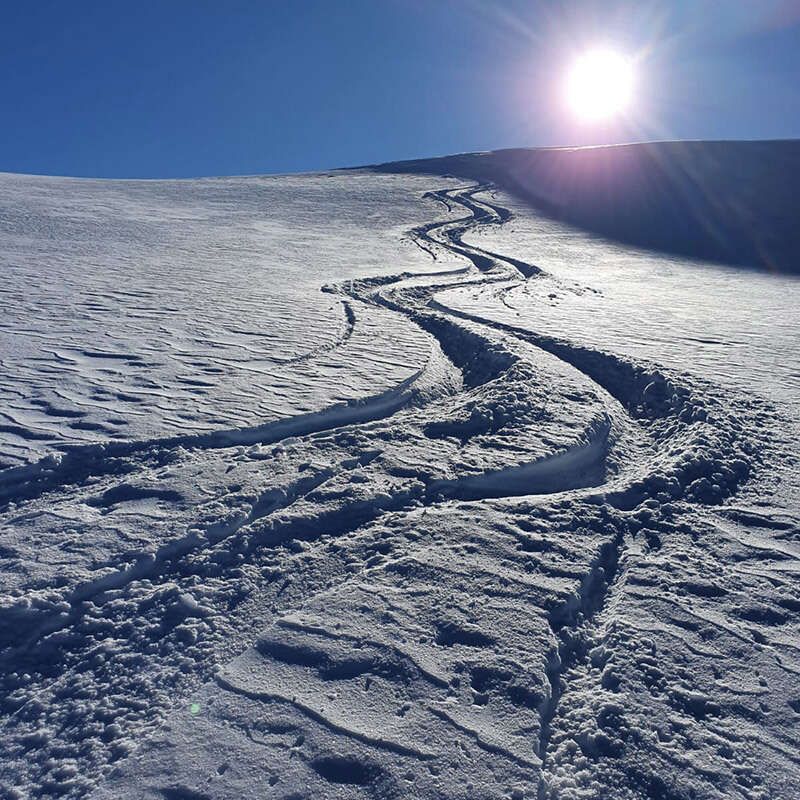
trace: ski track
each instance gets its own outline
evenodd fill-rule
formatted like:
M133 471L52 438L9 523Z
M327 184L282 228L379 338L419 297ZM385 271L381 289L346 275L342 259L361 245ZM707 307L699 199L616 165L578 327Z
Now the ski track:
M163 545L135 557L111 552L106 562L93 567L101 576L23 600L14 596L0 608L0 662L6 676L3 733L11 754L0 768L0 779L26 796L83 796L131 752L123 735L156 736L177 690L185 697L203 682L233 699L226 725L240 726L241 709L287 707L286 731L310 724L324 731L305 735L322 753L331 741L365 748L363 755L318 755L297 760L323 786L368 786L377 794L402 795L396 774L405 761L436 762L444 726L482 751L478 765L508 763L515 797L597 796L564 791L563 765L576 758L570 735L581 741L583 762L613 757L621 745L610 724L581 740L574 728L589 712L581 698L610 691L609 663L631 657L617 608L631 601L640 549L669 549L664 539L688 535L680 516L695 507L715 507L737 492L758 465L752 431L741 416L760 412L746 401L733 414L709 386L663 374L658 368L448 308L435 298L439 290L551 278L533 265L463 243L464 233L481 226L506 224L510 212L487 198L491 184L431 191L426 197L465 215L417 227L409 236L436 261L438 252L459 255L472 265L435 274L354 280L323 290L341 295L346 325L327 353L347 342L358 322L358 308L377 305L408 317L432 337L430 364L396 388L377 396L252 428L71 449L62 456L0 473L0 496L9 514L24 515L29 504L77 495L89 484L101 511L143 500L169 505L181 496L153 486L160 468L191 458L276 463L283 457L307 460L300 478L276 477L267 489L231 491L225 516L211 502L207 519L179 513ZM340 593L355 577L338 559L344 547L368 554L358 581L374 585L378 604L411 625L398 594L410 581L460 583L447 566L451 544L433 537L427 558L418 560L412 545L395 555L381 549L378 524L422 524L423 516L453 512L455 527L464 528L454 501L488 501L482 523L495 514L508 531L484 547L510 547L531 557L558 553L568 545L540 528L535 514L550 515L565 533L588 529L585 550L539 566L553 590L527 618L513 607L537 605L512 589L485 601L498 606L533 658L541 656L544 685L526 690L506 666L467 666L475 704L504 691L530 733L521 740L498 733L452 701L465 691L451 676L479 650L496 643L496 632L483 623L445 618L434 608L418 612L436 630L435 646L403 647L375 627L373 640L324 625L326 612L335 621ZM85 752L76 743L93 716L73 703L65 719L46 709L92 658L114 663L114 655L88 643L84 633L101 623L124 625L129 612L150 620L146 657L136 652L147 638L131 631L128 652L135 671L150 658L162 672L129 709L106 720ZM469 447L482 454L500 431L536 429L540 416L482 416L474 398L508 397L518 375L533 382L538 369L573 379L584 394L574 401L586 407L585 426L570 442L520 461L521 439L509 440L510 456L493 454L465 472ZM351 681L364 678L378 688L414 685L419 701L385 733L375 734L375 708L346 712ZM792 523L730 510L709 527L735 542L746 565L748 547L797 564L796 543L746 535L742 522L791 529ZM374 456L403 423L446 453L454 474L436 475L418 465ZM219 629L177 680L170 669L184 645L192 645L206 619ZM211 563L226 623L183 586L197 586ZM641 795L677 800L685 796L645 770L638 778ZM250 596L232 599L226 582L249 569ZM673 703L704 718L704 699L677 693ZM253 611L269 624L257 635L241 629ZM161 787L162 796L207 796L177 784ZM332 685L341 683L344 700L322 698ZM701 600L714 594L699 581L691 589ZM400 761L383 766L371 754L381 751ZM417 730L433 731L430 745L414 741ZM775 741L772 746L791 760L789 742ZM280 739L282 729L267 727L257 735ZM125 672L128 689L135 695L135 675ZM768 611L753 622L770 626ZM248 723L248 741L259 741ZM114 685L106 674L97 685Z

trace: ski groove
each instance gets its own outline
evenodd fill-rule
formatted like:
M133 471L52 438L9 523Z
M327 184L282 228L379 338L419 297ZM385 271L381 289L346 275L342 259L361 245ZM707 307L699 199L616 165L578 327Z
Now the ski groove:
M614 530L592 540L595 548L574 594L547 596L546 624L549 636L544 690L508 688L511 704L539 717L526 744L530 757L495 741L431 701L425 705L430 714L471 739L479 748L537 776L539 798L555 797L549 774L553 731L575 672L591 660L590 650L603 636L628 558L628 542L647 526L631 523L628 516L657 494L670 493L675 502L718 504L748 478L753 460L744 448L745 436L712 405L704 405L694 388L662 375L656 368L450 308L435 297L441 290L548 277L536 266L462 242L466 232L483 225L504 225L511 217L506 208L477 197L491 190L491 183L430 192L426 197L467 215L414 228L409 236L436 260L437 249L466 259L471 267L435 273L349 281L323 290L340 294L347 322L341 345L356 326L355 304L376 304L405 315L430 335L433 345L430 364L390 391L362 401L255 427L70 451L59 462L52 460L0 474L0 498L18 505L87 479L139 472L175 449L206 451L286 442L309 461L308 474L285 486L269 488L203 530L188 530L136 564L106 563L104 576L63 593L50 616L37 616L23 643L13 638L26 612L5 611L2 661L7 665L49 652L48 636L65 635L51 668L79 659L69 640L69 630L84 622L86 605L100 607L139 587L182 586L201 574L211 556L219 557L221 578L235 582L238 564L262 564L267 553L303 541L316 553L338 539L377 536L370 527L395 515L406 518L448 508L456 501L528 499L531 504L579 499L596 509L596 522ZM525 362L526 347L541 351L594 391L593 402L603 410L577 441L542 457L519 460L511 446L503 465L439 478L419 467L383 466L383 453L365 459L365 442L389 448L395 422L434 442L463 432L460 450L481 435L494 435L493 422L458 419L452 405L442 421L430 415L442 412L442 403L472 402L478 392L502 391ZM287 705L326 730L372 748L424 761L435 761L440 754L346 724L322 707L319 696L312 700L217 674L215 680L220 689L269 706ZM494 641L489 633L461 622L437 619L436 647L463 654L481 650ZM435 692L455 692L447 678L391 642L361 640L358 647L381 647L407 663ZM434 558L390 557L377 549L362 568L398 576L430 569ZM352 644L354 638L279 618L275 627ZM573 577L573 572L556 564L540 568L555 586ZM327 662L325 680L349 680L353 677L335 659ZM647 453L635 469L620 468L617 451ZM532 561L540 546L533 536L517 535L518 545ZM513 602L519 595L489 583L485 596ZM472 671L477 699L486 694L480 684L507 679ZM284 657L287 667L313 668L307 652ZM180 613L213 616L179 594ZM41 699L33 693L11 716L22 720ZM334 452L353 468L312 464ZM520 422L512 416L513 432L535 431L537 419ZM391 672L385 659L378 668L365 661L364 674ZM169 594L157 614L174 614L175 598ZM353 490L350 480L355 471L363 471L363 489ZM318 598L312 588L290 602ZM265 648L257 668L278 653ZM271 599L279 610L291 607L278 600L283 588ZM451 568L447 578L457 583L460 572ZM720 463L740 465L721 474ZM144 710L142 729L153 722ZM534 371L518 373L533 382Z

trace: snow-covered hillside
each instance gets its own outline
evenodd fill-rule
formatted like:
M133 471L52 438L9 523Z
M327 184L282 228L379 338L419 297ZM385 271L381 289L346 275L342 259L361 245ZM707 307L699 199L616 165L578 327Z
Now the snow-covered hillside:
M800 288L797 280L639 250L569 227L499 189L507 174L474 176L458 157L420 165L302 176L138 183L0 176L0 415L0 786L8 797L201 798L664 798L794 798L800 779L800 470L800 345L795 334Z
M160 182L96 181L4 175L0 181L0 298L4 312L0 327L0 351L5 375L0 388L0 467L27 463L65 445L194 435L226 429L240 429L307 412L391 389L426 364L429 344L414 325L395 315L372 308L357 321L353 305L339 294L319 292L328 283L392 272L399 258L409 270L431 270L429 256L401 238L407 229L429 217L419 199L430 181L334 174L314 177L255 178Z
M387 164L377 167L393 174L440 174L447 171L472 180L491 182L549 216L628 243L682 255L756 267L773 272L800 274L800 227L797 223L796 188L800 179L800 140L778 141L668 141L596 147L513 149Z

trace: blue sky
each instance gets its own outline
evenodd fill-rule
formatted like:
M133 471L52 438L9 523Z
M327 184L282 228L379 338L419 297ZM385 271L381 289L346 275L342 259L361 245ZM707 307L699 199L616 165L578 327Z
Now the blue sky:
M292 172L503 147L595 143L647 138L792 138L800 136L800 6L799 0L699 0L671 2L429 0L146 0L3 0L0 27L0 171L111 177L155 177ZM597 43L610 44L636 56L639 67L637 98L628 120L605 126L580 125L565 112L562 95L563 76L576 52Z

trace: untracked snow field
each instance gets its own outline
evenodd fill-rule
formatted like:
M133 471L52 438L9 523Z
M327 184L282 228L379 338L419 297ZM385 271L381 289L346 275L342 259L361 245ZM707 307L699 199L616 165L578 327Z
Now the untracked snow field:
M800 782L800 363L798 279L636 249L549 219L493 183L464 179L444 159L441 174L393 174L390 168L292 176L133 182L0 175L0 797L190 800L278 798L420 798L576 800L795 800Z

